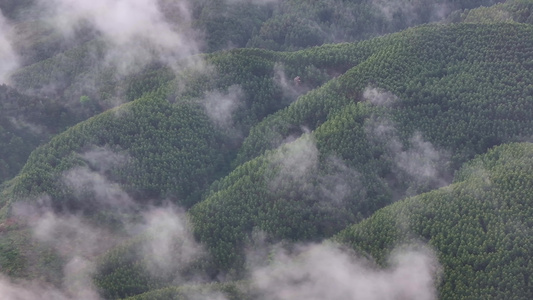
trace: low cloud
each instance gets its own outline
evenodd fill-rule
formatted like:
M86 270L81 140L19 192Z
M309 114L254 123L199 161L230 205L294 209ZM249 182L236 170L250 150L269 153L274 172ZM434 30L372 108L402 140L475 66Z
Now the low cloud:
M89 166L93 169L100 172L105 172L113 168L123 165L128 162L129 156L125 153L120 153L112 150L106 147L95 147L83 153L80 156L83 160L87 162Z
M175 75L185 70L203 72L209 69L204 60L199 54L203 46L203 35L192 28L192 9L188 0L163 1L159 0L101 0L89 1L67 0L36 0L34 7L35 18L46 23L53 33L62 44L61 53L53 52L48 65L38 64L18 72L14 83L17 88L27 93L59 99L61 104L78 117L86 118L107 109L120 105L133 95L128 93L130 76L155 68L170 68ZM32 80L29 86L27 77L32 77L31 69L39 69L41 73L43 68L50 75ZM80 98L88 96L90 100L80 104Z
M38 242L54 249L64 263L62 269L62 274L55 274L54 281L60 281L59 287L43 281L29 281L0 278L0 293L8 299L18 299L27 300L34 299L97 300L101 299L92 281L96 268L96 257L102 254L118 243L120 239L110 231L91 222L77 215L69 214L57 214L50 207L50 197L40 197L34 205L18 203L13 208L14 218L28 225L31 230L33 239Z
M44 300L75 300L60 290L52 286L43 284L37 281L15 280L0 275L0 293L5 300L33 300L37 299ZM80 300L98 300L98 298L94 299L88 298L76 298Z
M203 105L207 114L214 124L223 129L235 129L234 114L238 108L243 106L244 92L239 85L232 85L225 91L219 91L217 90L206 93L202 102Z
M53 245L56 250L63 256L84 257L93 257L101 253L103 244L113 245L113 240L112 235L105 230L90 223L75 215L59 215L48 209L43 209L38 217L31 221L30 224L33 229L33 234L36 239L45 243Z
M203 248L195 241L189 226L185 212L171 205L167 205L163 207L154 207L143 214L144 219L143 230L148 236L148 243L142 244L142 252L146 262L149 272L154 276L163 276L175 273L179 274L180 270L184 270L192 262L205 255ZM175 278L174 281L179 281L179 278Z
M399 16L405 21L407 26L411 26L421 22L421 21L432 22L442 21L447 15L455 9L455 4L451 1L445 0L435 4L435 1L423 0L419 1L401 0L372 0L372 3L386 18L390 22Z
M433 144L425 140L420 132L415 132L404 145L401 141L397 130L394 123L385 117L373 117L366 121L365 128L368 138L373 142L382 145L386 152L383 158L389 160L393 163L393 177L388 178L396 183L400 181L408 185L404 191L397 191L400 198L406 195L411 196L416 194L423 190L439 188L447 185L451 182L452 176L449 171L450 155L447 151L437 149Z
M10 83L10 76L13 71L18 67L20 59L14 48L13 43L13 30L7 19L3 15L0 10L0 84Z
M137 241L130 245L135 260L141 264L148 276L174 284L185 283L197 274L189 269L191 264L207 254L194 238L184 211L168 203L158 206L142 204L134 201L118 184L111 181L105 173L128 162L128 155L118 152L114 152L105 147L96 147L78 156L88 165L73 168L63 173L60 179L63 188L80 203L85 203L80 207L64 207L57 211L50 196L44 195L30 202L16 202L13 207L13 217L16 222L28 226L35 241L54 250L62 262L61 274L54 274L54 280L60 283L57 287L48 282L16 281L0 278L0 295L14 295L12 299L64 299L101 300L100 294L92 279L98 273L98 265L103 255L126 241ZM111 216L111 222L104 221ZM34 297L42 293L43 297ZM90 214L86 214L88 206Z
M271 167L277 171L273 179L270 183L272 191L276 191L282 188L297 189L312 198L329 205L338 205L344 203L347 198L352 197L356 191L359 199L364 198L364 189L359 180L359 173L346 165L343 160L333 156L329 156L321 160L314 136L307 129L303 129L306 133L299 137L284 144L274 152L270 156Z
M267 300L284 300L363 299L367 300L400 299L432 300L437 298L436 286L440 268L435 255L429 248L420 247L393 251L387 268L380 268L365 259L359 258L352 252L332 244L321 244L298 247L291 251L281 248L271 255L271 263L266 266L260 267L252 272L252 284L258 294L256 299Z
M35 124L32 123L25 120L24 118L20 117L9 117L8 119L15 128L26 131L38 136L43 134L47 132L47 129L43 126Z
M372 104L378 106L386 106L386 107L390 106L397 101L398 101L398 97L391 93L382 89L370 87L368 87L364 90L363 94L363 98Z
M358 215L356 208L367 199L366 190L361 182L361 176L357 171L345 164L343 160L334 156L322 156L311 133L306 133L294 141L282 146L270 154L269 159L270 164L265 179L273 198L281 198L287 201L297 201L301 207L314 214L319 215L314 225L326 235L331 234L336 230L340 230L349 224L355 221Z
M50 15L49 21L61 32L67 36L73 37L80 28L87 27L94 30L105 41L107 48L105 62L116 67L121 74L126 74L155 60L163 62L178 69L181 60L199 52L200 46L194 33L191 28L191 12L187 1L173 1L162 6L163 2L155 0L102 0L86 1L64 0L41 0L40 4Z
M417 132L411 137L409 142L411 146L408 150L396 152L396 160L397 166L418 181L429 181L434 187L442 187L449 184L449 176L445 176L446 167L449 161L449 155L436 149L431 143L424 140L419 132Z
M79 155L82 160L86 162L87 166L78 166L63 172L61 180L66 190L72 193L72 196L76 198L80 210L87 209L94 210L96 208L110 210L114 212L130 212L135 205L134 201L121 187L118 183L114 182L108 178L109 171L120 167L127 163L128 159L127 154L116 152L104 147L94 147L94 148Z
M294 141L283 145L274 152L270 158L272 167L278 170L277 176L271 183L272 190L276 190L285 185L297 185L301 186L310 184L311 178L315 175L318 170L319 158L319 152L316 146L313 134L307 133Z
M14 211L16 218L28 224L35 240L54 249L64 262L61 274L54 274L55 278L60 278L60 285L56 286L43 281L16 281L0 277L0 294L5 295L13 295L11 299L39 299L98 300L102 299L97 287L93 284L93 278L97 273L99 259L107 252L123 242L139 236L144 237L141 243L135 244L134 252L137 256L137 260L143 264L150 276L177 284L184 283L191 277L180 276L191 264L205 255L205 251L194 239L184 212L169 204L159 207L147 207L140 216L133 218L126 216L121 219L124 230L118 231L77 214L69 213L56 213L49 207L50 199L44 196L42 201L38 201L41 205L20 204L15 206Z
M133 205L133 201L129 195L123 191L119 184L109 181L103 174L93 171L86 167L78 167L68 171L63 174L63 182L69 190L73 192L74 196L82 202L91 201L91 205L109 209L124 211L130 209Z
M360 180L360 174L356 171L345 164L341 159L334 157L330 157L325 161L324 173L318 177L318 194L321 197L322 201L335 206L344 205L349 198L352 197L357 196L357 200L360 201L366 198L366 192Z
M27 221L36 240L52 247L65 260L60 287L37 282L12 280L0 278L0 292L25 300L40 294L40 299L91 300L101 300L100 294L91 280L97 271L97 260L102 254L129 239L142 236L142 242L137 245L134 252L152 278L164 278L177 285L190 283L191 278L206 276L201 274L186 274L205 254L204 248L194 240L186 215L180 208L167 204L160 206L142 206L131 203L130 213L141 211L136 217L125 217L121 219L123 230L116 231L73 212L56 213L50 207L50 197L44 197L35 205L14 207L15 215ZM294 299L394 299L397 294L407 299L435 300L436 274L439 268L433 253L424 247L394 251L387 269L380 268L368 261L358 258L350 251L331 244L292 246L290 251L283 247L271 246L264 233L257 231L255 240L256 256L250 256L251 289L246 291L257 295L257 299ZM319 153L312 135L307 133L301 138L289 144L274 157L284 180L295 182L306 179L302 184L327 202L334 203L335 199L346 198L354 184L350 180L358 180L357 174L338 159L330 158L323 162L324 173L319 176ZM107 191L110 187L100 173L108 169L98 165L98 159L109 155L111 163L120 163L125 159L123 155L111 152L106 148L97 147L81 155L90 166L74 169L64 173L76 175L69 188ZM187 295L194 299L226 299L222 293L190 291ZM112 192L99 192L102 198L123 198L123 192L113 187ZM97 209L105 209L108 202L97 202ZM270 259L260 259L266 256Z
M236 4L249 3L259 5L266 5L273 4L281 2L281 0L224 0L229 4Z
M276 63L274 66L274 76L273 81L281 88L284 99L289 103L294 101L301 95L310 90L310 88L305 85L302 81L302 79L298 76L294 78L288 78L285 72L284 66L280 63Z

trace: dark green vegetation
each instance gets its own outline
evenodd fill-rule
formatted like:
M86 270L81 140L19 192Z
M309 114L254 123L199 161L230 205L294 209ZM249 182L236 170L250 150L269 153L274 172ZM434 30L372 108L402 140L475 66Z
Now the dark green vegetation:
M532 24L533 20L531 16L531 8L533 4L529 1L509 1L488 7L482 7L470 10L468 9L455 11L447 19L452 22L486 23L501 22L514 22Z
M266 231L274 238L304 240L328 236L361 217L366 217L378 208L407 193L413 194L436 187L464 162L494 145L531 136L533 128L533 103L531 93L532 74L527 64L532 58L533 41L530 27L523 25L495 25L485 26L467 24L456 26L432 26L419 28L384 38L396 40L390 47L381 47L368 59L322 87L307 94L289 107L273 115L254 127L240 150L257 155L274 146L271 142L280 135L282 139L294 133L298 125L305 126L314 131L311 138L304 138L286 147L301 152L300 164L313 159L304 147L313 147L304 141L314 139L319 154L315 165L309 166L309 173L319 172L317 177L289 179L272 191L271 181L284 175L269 169L276 154L269 153L241 165L214 187L213 194L190 211L196 224L195 229L201 240L214 250L214 256L223 269L232 266L243 257L239 252L254 229ZM415 161L425 151L432 151L416 141L417 132L433 146L444 151L425 163L407 162L417 166L422 174L426 169L436 170L434 175L420 178L399 166L397 151L408 157L413 153ZM324 177L334 176L337 183L347 180L346 185L353 188L344 195L340 207L323 205L324 196L316 191L322 189ZM390 105L376 106L364 99L363 92L368 85L380 87L392 92L398 99L384 93L377 97L392 98ZM331 156L341 161L341 167L331 163ZM298 154L288 153L286 159L297 159ZM400 148L388 142L395 139L401 143ZM446 160L446 152L449 156L449 164L442 165L441 158ZM500 77L505 69L509 77ZM518 46L510 52L509 45ZM251 144L253 151L247 149Z
M190 205L199 197L198 193L217 175L224 153L218 150L219 144L214 130L200 109L185 104L173 106L159 96L148 96L118 110L110 110L71 128L42 147L34 151L19 176L10 183L15 197L22 199L46 193L54 199L55 207L76 210L92 203L74 203L73 196L62 188L60 183L55 183L55 178L60 177L61 173L79 165L88 166L75 152L81 153L85 150L89 151L91 146L104 146L120 153L122 149L127 150L129 163L125 167L110 171L115 179L123 184L126 190L142 193L143 197L149 198L171 196L180 199L180 205ZM176 162L170 165L169 161Z
M206 52L232 47L249 47L197 55L190 59L202 62L176 71L160 62L152 62L128 74L117 75L114 66L94 66L94 56L104 55L104 43L90 34L83 39L43 52L55 35L30 45L22 67L13 74L11 86L0 85L0 272L13 278L40 279L60 287L71 255L48 240L31 237L43 224L40 219L51 215L60 220L80 220L80 228L97 228L111 237L101 249L79 255L95 263L90 276L94 289L105 299L193 299L203 298L254 299L248 256L251 250L280 242L313 243L329 239L345 244L387 268L389 253L399 245L426 243L435 250L443 271L437 287L441 299L531 299L532 292L531 237L533 188L533 145L528 142L533 135L533 32L530 1L517 0L486 7L496 1L449 1L446 10L458 9L447 18L446 24L427 24L380 37L368 38L435 20L434 1L422 1L416 6L398 8L389 18L368 1L291 1L258 5L252 1L230 4L219 1L198 1L192 6L193 25L206 33ZM189 221L172 225L169 243L161 242L159 234L167 234L164 226L154 233L145 227L152 207L174 207L167 203L183 208ZM149 244L174 253L164 271L154 273L152 259L145 254ZM18 14L26 5L5 1L2 12L30 35L36 29ZM360 42L321 45L342 40ZM83 278L83 271L77 271L73 278ZM156 262L167 254L157 252ZM192 246L192 237L203 246ZM186 262L179 255L191 256Z
M467 9L499 2L494 0L450 1L441 5L440 1L424 0L416 5L397 3L390 10L385 3L366 1L349 2L336 0L324 1L289 1L271 2L265 5L246 1L223 1L208 0L194 2L191 8L192 12L193 28L205 35L206 44L203 50L209 52L236 47L253 47L275 50L296 50L326 43L361 40L400 30L414 25L438 20L456 9ZM4 1L0 6L3 14L14 24L15 46L20 54L22 67L12 76L13 86L20 92L38 96L49 101L62 112L59 129L64 129L127 100L139 98L143 92L156 88L173 77L169 70L156 63L128 76L116 76L114 66L95 64L94 57L105 57L105 42L97 38L96 33L85 27L76 28L75 39L64 39L46 20L32 18L36 12L28 13L30 5L41 2L32 0L19 1ZM159 1L165 9L167 20L178 25L180 17L172 0ZM324 62L331 74L341 74L344 70L336 70L329 58ZM28 152L24 151L13 163L19 166L25 162ZM282 106L263 103L270 114ZM298 75L309 75L317 70L312 69L298 70ZM12 168L3 179L11 177L21 168ZM307 83L322 83L320 79L307 77ZM22 142L35 146L37 142L26 138ZM346 68L350 66L341 61L336 61ZM40 141L48 141L47 136L41 136ZM223 74L231 74L234 70L225 70Z
M292 0L288 1L234 1L228 4L223 1L199 1L194 7L197 27L207 34L207 50L211 51L234 47L254 47L275 50L296 50L327 43L344 42L361 40L401 30L414 25L438 21L452 11L490 5L500 1L490 0L454 1L424 0L413 3L409 1L343 1L339 0L311 1ZM254 3L266 2L266 6Z
M456 176L453 184L447 187L403 200L376 212L372 217L339 233L335 238L340 242L349 244L360 251L371 255L382 262L390 250L396 245L418 239L428 243L438 250L439 260L445 270L439 290L441 299L453 299L459 295L467 299L528 299L532 293L530 279L532 265L530 259L533 251L531 237L532 224L533 162L533 143L502 145L466 164Z
M2 142L0 146L0 183L5 180L11 178L19 172L29 155L46 137L49 133L57 133L66 121L63 117L64 110L61 106L57 106L45 100L21 94L14 89L4 85L0 86L0 138ZM30 119L32 123L28 123Z

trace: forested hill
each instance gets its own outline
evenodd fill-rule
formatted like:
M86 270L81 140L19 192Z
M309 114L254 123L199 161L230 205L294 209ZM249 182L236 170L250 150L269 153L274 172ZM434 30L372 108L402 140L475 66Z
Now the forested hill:
M251 153L259 154L272 147L272 139L284 140L301 132L299 126L305 126L313 132L239 166L230 175L214 185L210 196L192 209L191 214L199 237L212 249L215 258L223 268L243 263L239 251L255 229L264 231L275 239L311 240L330 235L347 225L370 215L377 209L407 195L412 195L448 184L454 171L469 159L495 145L531 136L533 107L528 62L533 57L527 41L533 42L529 25L465 25L421 27L387 37L396 41L389 47L382 47L366 60L327 84L301 97L289 107L269 117L254 127L240 151L248 151L247 146L253 145ZM509 51L510 44L518 46ZM511 77L502 77L502 71Z
M163 42L133 25L116 36L101 19L84 19L67 39L30 8L42 1L6 2L0 5L7 24L25 33L13 49L25 49L17 69L10 72L8 84L0 86L0 293L11 299L282 299L529 299L533 295L529 237L532 193L533 138L533 48L532 1L516 0L481 8L497 1L425 1L384 5L384 1L199 1L189 6L168 0L156 2L142 0L135 5L156 10L146 27L181 42ZM57 48L41 51L48 43L61 40ZM142 15L134 5L120 8ZM205 44L195 40L201 27ZM147 48L123 37L143 40ZM59 0L57 6L79 12ZM108 36L127 40L112 44Z
M205 50L209 52L225 49L247 47L277 50L295 50L327 43L357 41L401 30L420 24L440 21L454 12L466 9L472 9L482 6L486 6L505 1L497 0L467 0L463 1L451 0L422 0L412 3L405 1L343 1L339 0L307 1L296 0L280 1L261 0L253 1L230 1L202 0L184 4L190 7L193 26L204 33L206 41ZM0 4L0 8L6 17L22 23L35 21L35 13L31 14L31 4L40 4L40 0L5 0ZM179 23L179 9L173 0L162 0L158 2L171 22ZM54 44L42 39L33 41L42 53L31 53L41 57L62 49L62 45ZM25 24L18 28L23 33L36 30L55 41L61 40L49 31L45 23L38 22L39 28L31 26L37 24Z
M370 218L339 233L335 238L340 242L349 244L362 253L367 253L383 263L389 251L398 245L416 240L427 242L437 250L439 261L442 265L443 273L440 285L440 299L451 299L459 297L474 299L529 299L532 292L530 280L531 268L530 259L533 250L530 232L531 228L533 144L509 144L495 148L465 165L450 186L399 202L377 212Z
M15 1L9 0L0 3L0 9L7 20L0 19L0 24L10 24L13 28L7 33L17 54L14 58L11 52L5 54L5 65L18 64L19 68L11 75L10 82L19 92L43 99L47 102L45 109L61 121L51 130L55 133L114 106L138 97L140 85L148 85L149 89L173 76L168 70L161 70L161 63L149 60L155 54L141 53L138 45L129 45L124 49L114 49L116 45L102 37L114 21L119 27L122 14L116 14L113 21L103 22L112 15L97 14L83 22L76 23L72 21L84 15L73 5L66 4L61 0L45 1L33 0ZM158 0L158 5L165 11L163 16L157 16L158 21L173 27L183 26L180 20L185 19L189 21L194 34L203 36L202 42L192 41L191 47L204 52L243 47L277 50L298 50L326 43L353 42L397 31L422 23L460 21L470 9L483 5L487 6L501 1L487 0L453 1L425 0L413 3L378 1L342 1L338 0L318 1L243 1L239 0L223 1L208 0L198 1L183 6L177 5L175 0ZM12 157L0 167L0 180L12 178L26 160L28 152L14 153L5 148L6 156ZM116 70L117 66L107 60L122 61L138 55L128 68L139 70L125 74ZM22 144L35 145L48 140L47 134L32 139L32 133L25 132ZM49 124L44 124L38 119L30 124L44 133L49 133ZM511 15L524 16L524 3L517 2ZM50 17L54 10L53 5L64 5L58 9L60 16ZM87 23L96 22L101 28L92 28ZM116 53L117 57L109 58L110 54ZM517 22L525 22L522 16ZM24 119L23 125L30 123ZM149 61L155 64L144 65Z

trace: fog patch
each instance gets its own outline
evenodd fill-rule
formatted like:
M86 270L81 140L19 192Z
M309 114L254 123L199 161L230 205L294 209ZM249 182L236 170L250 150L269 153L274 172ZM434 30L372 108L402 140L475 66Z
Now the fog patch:
M192 28L192 13L189 0L164 1L160 0L102 0L88 1L66 0L37 0L33 9L37 18L46 23L61 42L68 46L64 51L51 57L47 65L37 64L21 70L15 79L18 88L28 93L60 99L62 104L78 118L84 119L108 109L118 106L131 99L130 76L159 69L164 71L166 76L180 74L184 69L193 70L203 70L207 68L204 59L198 55L203 47L202 35ZM33 69L49 74L49 77L32 78L30 87L28 77L33 77ZM82 97L91 100L81 102Z
M27 131L33 134L34 135L38 136L42 135L47 132L47 129L43 126L32 123L27 121L21 117L18 118L14 117L10 117L8 118L11 124L17 129Z
M68 295L72 295L79 299L100 299L95 287L92 282L92 277L95 273L96 265L93 259L104 251L108 249L114 244L112 235L102 229L85 222L81 219L75 216L57 216L53 212L47 211L33 225L33 232L36 239L47 244L52 245L61 256L66 258L67 262L63 269L63 286Z
M4 299L11 300L33 300L37 299L44 300L75 300L68 295L53 286L47 285L37 281L15 280L4 276L0 276L0 293ZM99 298L76 298L82 300L96 300Z
M113 170L128 163L129 157L126 153L114 151L107 147L95 147L75 157L86 164L66 170L58 180L68 197L74 197L77 201L78 206L67 206L57 210L57 200L46 195L27 201L18 202L13 205L13 215L17 223L24 224L30 228L32 238L40 244L50 247L61 259L62 273L53 275L59 279L60 285L55 287L45 282L0 282L10 288L10 292L22 293L26 284L36 288L27 292L29 296L40 293L39 287L53 294L50 299L78 299L97 300L101 299L98 289L93 282L93 278L98 275L101 258L120 245L125 245L132 256L131 260L140 264L147 276L171 284L187 283L191 280L204 277L191 265L206 257L206 251L195 241L185 211L166 202L161 205L153 205L137 202L116 183L109 178Z
M13 71L19 66L19 61L20 59L14 48L13 43L14 34L13 29L9 23L0 10L0 84L6 84L10 83L10 76Z
M392 93L382 89L378 88L371 87L367 87L364 91L363 94L363 98L367 101L374 105L379 106L383 106L387 107L390 106L397 101L398 101L398 97L393 94Z
M163 276L178 272L186 268L192 262L205 255L203 248L195 241L189 226L185 212L177 208L170 205L160 207L154 207L143 214L144 222L142 231L148 236L148 243L142 244L142 252L147 264L149 272L154 276Z
M433 189L443 187L451 183L452 176L449 169L451 155L446 151L438 149L431 143L425 140L421 132L415 132L404 145L400 138L394 123L385 117L376 117L374 116L366 121L365 128L366 133L370 141L382 146L386 152L382 155L384 159L392 162L393 166L392 170L393 174L388 178L389 184L393 186L399 182L405 185L405 190L401 191L395 191L399 193L398 197L408 196L412 196L428 189Z
M274 66L274 75L273 79L276 85L281 88L282 93L283 97L286 102L290 103L294 101L301 95L309 91L310 89L302 80L298 75L294 78L290 78L286 75L284 65L278 62Z
M98 0L90 1L56 0L45 1L41 0L40 5L50 12L49 20L55 28L68 37L72 37L76 34L76 30L85 27L89 27L96 31L103 39L108 47L105 59L107 63L116 67L121 74L126 74L155 60L164 62L174 67L179 67L179 61L199 52L199 45L195 39L195 34L191 28L191 14L188 1L175 1L162 8L161 1L151 0ZM170 10L172 17L172 22L166 17Z
M69 190L73 192L74 196L83 201L92 201L92 205L97 205L102 207L124 210L132 207L133 201L129 195L123 191L119 184L109 181L103 174L93 171L86 167L77 167L64 173L62 177L63 182Z
M410 139L410 149L403 151L398 151L396 157L397 166L418 181L430 181L435 187L442 187L449 184L449 182L442 173L449 161L449 155L436 149L430 142L425 141L420 133L416 132Z
M92 281L92 277L95 273L96 267L95 258L109 249L117 243L117 237L109 231L90 222L77 215L67 214L57 214L50 207L51 197L44 196L35 200L36 204L16 203L13 208L14 217L28 225L35 240L45 245L52 247L65 263L62 269L62 274L56 274L57 278L60 278L61 286L54 286L46 282L34 281L15 281L0 279L0 294L5 295L13 295L13 299L68 299L97 300L101 299Z
M267 155L269 162L265 176L266 184L274 199L279 198L289 201L296 201L303 207L316 214L328 216L330 221L316 224L321 228L328 231L332 228L341 228L351 222L355 221L358 212L353 209L360 202L366 201L367 192L362 183L360 174L354 169L349 166L341 159L332 155L322 156L318 148L313 134L307 133L294 141L286 144Z
M318 192L323 202L337 206L345 204L349 198L357 196L358 200L360 201L366 198L366 191L361 182L360 181L360 174L355 170L349 167L339 158L331 156L325 161L325 173L318 177Z
M219 91L217 90L206 93L202 102L206 112L209 117L215 125L223 129L231 129L235 126L234 117L235 112L243 105L244 92L239 85L232 85L225 91Z
M94 148L81 154L80 157L85 161L86 161L91 168L101 172L105 172L115 167L123 165L127 162L129 158L127 154L123 153L119 153L112 150L106 147L94 147Z
M372 5L381 12L390 23L401 17L408 27L422 22L434 22L441 21L455 9L455 4L448 0L437 3L427 0L420 1L400 0L372 0Z
M281 0L224 0L229 4L240 4L244 3L247 4L249 3L257 5L264 5L275 4L281 2Z
M62 173L60 181L63 189L77 199L76 206L69 208L82 210L87 209L92 211L104 209L120 213L131 212L135 205L134 200L122 188L118 183L109 178L112 170L115 170L127 163L129 157L124 153L119 153L111 150L105 147L93 147L92 149L80 154L79 158L83 160L86 164L81 166L74 167Z
M353 252L328 243L316 245L310 245L297 247L289 251L283 248L277 250L271 254L271 262L266 266L259 267L252 271L252 285L258 294L256 299L273 300L286 300L359 299L406 299L429 300L437 299L436 286L440 268L435 253L426 247L399 249L393 251L387 268L380 268L368 260L356 256Z
M61 279L60 287L41 281L13 281L0 277L0 292L5 291L2 295L16 295L17 299L64 299L73 300L77 299L96 300L102 299L97 288L92 281L97 272L100 258L110 250L124 242L142 236L141 242L133 246L135 258L145 267L149 275L160 280L169 280L174 284L186 283L191 278L181 277L181 272L186 271L189 266L207 253L194 239L184 211L169 204L145 207L142 213L136 217L121 216L124 229L118 231L107 225L96 222L79 214L69 212L57 213L52 210L50 197L45 196L36 200L37 204L17 203L14 207L14 216L21 222L25 222L29 227L35 240L51 247L63 260L62 274L54 274ZM208 293L221 298L223 294ZM200 292L197 297L205 297ZM196 295L191 291L191 298Z
M283 185L291 184L302 185L306 185L310 183L310 178L315 174L318 169L319 158L319 154L313 134L306 133L296 140L282 146L273 153L271 158L270 158L272 166L278 170L277 176L271 183L271 188L275 190L280 188Z

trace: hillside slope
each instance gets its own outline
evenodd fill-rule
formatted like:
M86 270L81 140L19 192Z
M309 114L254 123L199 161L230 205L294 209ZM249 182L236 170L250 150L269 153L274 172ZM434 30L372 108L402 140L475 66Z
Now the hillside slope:
M407 243L425 242L432 246L437 252L444 273L440 286L440 299L529 299L533 291L530 279L532 268L530 260L533 250L531 236L532 225L533 177L533 144L510 144L497 147L469 162L456 177L454 184L444 188L401 201L376 212L372 217L339 233L334 239L347 244L361 252L371 255L383 263L390 250L399 245Z
M329 236L348 224L370 215L376 210L398 199L443 186L450 182L454 171L477 153L482 153L494 145L528 137L533 134L533 103L531 96L533 74L529 65L533 56L532 28L527 25L485 25L462 24L451 26L425 26L387 37L396 41L389 47L383 47L365 61L320 88L301 97L295 103L257 125L244 143L241 152L254 145L251 158L276 145L271 141L290 141L302 131L301 126L313 131L292 142L240 165L227 177L213 185L211 195L191 209L197 237L208 246L221 269L238 268L244 263L242 252L256 231L265 231L272 239L313 240Z
M254 271L249 256L255 251L264 252L263 264L270 265L275 258L271 246L313 244L330 238L348 245L385 268L391 250L399 245L430 243L445 271L438 290L442 298L526 298L530 294L529 237L529 207L533 150L527 142L533 135L533 26L527 23L529 6L518 0L497 6L462 12L456 24L430 24L361 42L326 45L288 52L254 49L236 49L186 57L197 64L178 70L153 62L130 74L116 77L112 67L92 70L93 54L102 46L97 38L23 68L14 75L16 89L5 86L0 87L3 111L0 116L0 136L11 141L0 145L0 169L7 180L0 185L0 269L17 283L39 279L68 294L78 296L76 288L84 287L97 298L154 297L248 297L247 290L240 291ZM64 75L66 79L49 96L45 88ZM512 21L493 18L503 9L513 16ZM290 11L310 5L296 1L285 4ZM33 132L32 123L42 126L45 133ZM242 11L261 9L247 2ZM281 41L279 49L299 49ZM268 25L274 28L280 19L276 18ZM317 4L315 13L320 15L323 7ZM0 286L8 282L0 276Z

